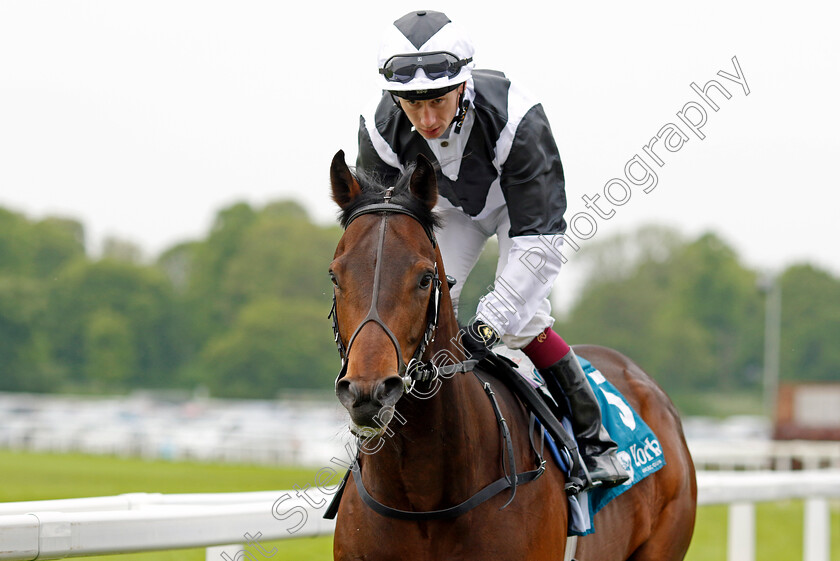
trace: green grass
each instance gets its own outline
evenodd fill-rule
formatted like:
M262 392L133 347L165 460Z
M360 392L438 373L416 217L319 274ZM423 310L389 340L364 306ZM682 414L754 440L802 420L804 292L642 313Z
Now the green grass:
M287 489L313 481L315 470L291 468L193 463L176 463L72 454L60 455L0 451L0 502L113 495L132 492L186 493L209 492L238 492ZM758 505L756 558L765 561L790 561L802 558L803 504L799 500ZM727 507L711 506L699 509L694 537L686 561L723 561L726 557ZM316 538L300 538L262 543L262 547L274 555L266 556L252 549L246 559L282 561L324 561L332 559L332 537ZM205 549L185 550L91 557L78 559L121 561L205 561ZM840 501L832 502L832 537L830 558L840 560ZM235 550L228 553L234 559Z
M302 486L313 479L313 470L297 468L280 468L260 466L207 464L194 462L145 461L141 459L92 456L77 454L40 454L0 451L0 502L102 496L136 492L180 493L220 492L238 492L289 489L296 483Z
M759 503L756 508L756 559L764 561L793 561L802 559L803 551L803 521L804 503L800 501L781 501L772 503ZM694 537L685 561L701 561L726 560L728 508L724 505L716 505L699 508ZM840 560L840 501L834 501L830 503L831 517L831 541L829 559Z

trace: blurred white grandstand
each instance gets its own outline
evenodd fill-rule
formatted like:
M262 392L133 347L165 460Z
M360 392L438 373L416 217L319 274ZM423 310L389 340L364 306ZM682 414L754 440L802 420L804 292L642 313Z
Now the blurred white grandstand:
M351 438L346 427L346 413L336 399L323 395L297 394L270 400L224 400L205 397L138 392L127 396L95 397L0 393L0 448L46 452L74 452L142 457L147 459L186 460L322 467L329 464L331 457L346 457L344 446ZM764 418L743 416L722 420L693 417L684 420L686 435L698 469L799 469L840 468L840 442L775 441L771 439L772 427Z
M221 400L205 397L164 395L139 392L127 396L115 397L90 397L0 393L0 448L46 452L76 452L141 457L149 459L213 461L284 465L317 466L329 461L349 437L344 420L345 411L337 401L301 395L275 400Z

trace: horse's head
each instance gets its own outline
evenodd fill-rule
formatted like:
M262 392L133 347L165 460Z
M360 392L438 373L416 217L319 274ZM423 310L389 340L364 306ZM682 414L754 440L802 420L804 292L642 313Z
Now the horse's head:
M423 157L394 185L385 187L354 176L346 165L343 152L339 151L333 159L331 170L332 196L341 209L340 220L345 229L330 266L330 275L334 284L335 305L333 315L336 339L342 358L342 369L336 382L336 395L350 414L352 432L364 436L381 433L393 414L394 406L403 394L436 326L443 272L434 238L435 219L432 210L437 200L435 171L431 163Z

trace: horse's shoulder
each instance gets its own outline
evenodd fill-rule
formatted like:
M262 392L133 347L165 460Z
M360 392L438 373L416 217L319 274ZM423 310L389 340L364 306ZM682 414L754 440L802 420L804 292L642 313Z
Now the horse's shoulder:
M519 401L518 393L511 382L511 378L509 374L502 371L501 366L498 362L491 363L487 361L483 361L474 368L474 373L482 386L485 382L490 384L490 388L501 400L506 401L510 400L514 402Z
M503 409L506 415L514 414L523 419L527 419L529 408L527 396L523 394L525 381L517 374L502 360L497 359L490 361L486 360L475 366L475 373L482 386L487 381L490 385L490 389ZM487 392L486 388L483 393Z

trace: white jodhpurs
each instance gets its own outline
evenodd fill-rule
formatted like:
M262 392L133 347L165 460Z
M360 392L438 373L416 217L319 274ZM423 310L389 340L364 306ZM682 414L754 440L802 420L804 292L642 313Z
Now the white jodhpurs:
M454 308L457 312L461 291L467 278L475 265L488 239L496 234L499 244L499 256L495 278L499 277L506 266L512 245L509 235L510 223L506 207L502 207L491 215L481 220L474 220L459 209L445 208L438 207L437 212L443 220L442 228L436 234L444 264L446 275L456 278L456 283L450 292ZM530 321L515 333L507 333L502 336L503 343L510 349L521 349L540 333L554 324L554 319L551 315L551 305L548 298L544 298L538 303L535 314ZM468 323L471 318L460 318L461 323ZM494 287L481 287L488 292Z

